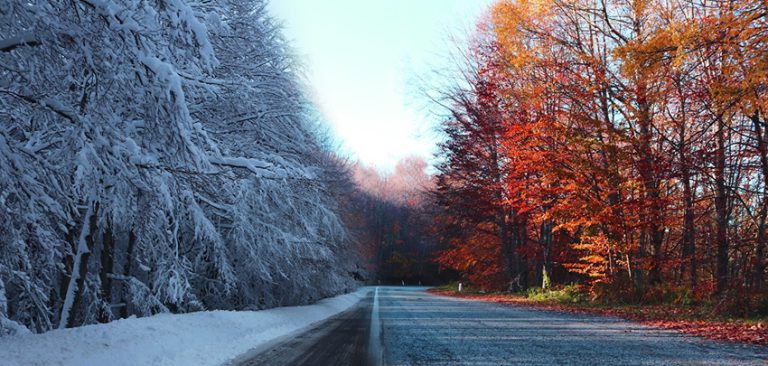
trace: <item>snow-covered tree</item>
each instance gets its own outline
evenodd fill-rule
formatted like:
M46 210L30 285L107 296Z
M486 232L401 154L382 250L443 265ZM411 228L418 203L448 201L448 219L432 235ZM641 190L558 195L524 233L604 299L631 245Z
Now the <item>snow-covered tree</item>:
M210 17L211 39L218 57L225 61L215 70L215 79L232 81L221 85L216 97L200 104L199 116L209 137L216 142L221 150L210 160L221 169L229 169L234 181L231 191L237 193L228 209L233 229L225 231L227 241L233 243L231 258L237 258L238 284L235 303L241 306L273 306L278 304L304 302L337 292L350 286L348 268L338 263L339 257L345 255L337 247L348 242L325 175L324 159L328 159L311 128L311 108L303 97L296 73L296 64L274 21L266 12L266 3L262 1L245 2L233 0L219 4L225 11L218 17Z
M327 154L318 143L309 124L310 106L303 98L293 59L274 21L266 14L264 1L213 1L190 5L181 0L140 1L88 0L73 2L56 1L36 4L16 0L0 4L0 191L0 301L0 328L12 321L38 331L165 311L185 311L209 308L256 308L304 302L351 288L349 262L342 257L349 243L328 178Z

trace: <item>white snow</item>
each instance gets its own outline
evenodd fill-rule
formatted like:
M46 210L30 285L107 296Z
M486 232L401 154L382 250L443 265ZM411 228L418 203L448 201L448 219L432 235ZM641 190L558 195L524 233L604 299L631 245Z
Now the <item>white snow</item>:
M0 282L5 283L0 309L0 334L30 330L41 334L60 325L82 325L129 315L145 316L163 311L234 310L258 304L264 307L300 304L354 287L366 273L358 264L358 248L349 230L347 198L353 189L344 165L316 133L318 118L302 86L299 68L277 22L267 13L266 0L147 0L83 0L89 10L84 12L80 2L0 1L0 231ZM208 15L222 24L207 24ZM218 32L206 35L210 25Z
M293 332L306 328L315 323L346 310L366 296L372 289L363 287L354 292L326 299L312 305L277 308L259 311L207 311L183 314L162 314L144 318L130 318L107 323L52 331L45 333L0 338L0 364L10 366L61 365L84 366L94 365L131 366L139 365L186 366L223 365L254 348Z

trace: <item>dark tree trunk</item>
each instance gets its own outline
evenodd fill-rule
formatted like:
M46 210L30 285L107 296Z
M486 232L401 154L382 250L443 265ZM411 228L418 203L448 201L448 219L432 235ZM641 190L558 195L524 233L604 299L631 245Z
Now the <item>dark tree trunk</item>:
M99 317L100 322L105 323L111 320L112 316L110 308L112 304L112 277L114 269L114 238L111 228L107 227L104 231L102 236L101 263L100 277L101 283L101 296L107 307L108 308L100 312Z
M716 133L716 140L717 146L715 160L715 191L716 229L716 245L717 249L716 264L716 290L719 295L727 288L729 275L728 268L729 263L728 252L728 221L727 198L725 170L726 156L725 124L722 118L718 118L718 125Z
M71 274L73 273L74 257L77 250L77 240L76 227L70 227L66 235L66 243L68 243L72 253L63 257L64 272L60 279L58 298L55 309L61 309L65 300L69 283L71 279Z
M682 254L683 259L681 271L684 278L686 270L689 272L691 286L695 287L697 283L697 266L695 246L695 227L693 201L693 196L690 179L690 174L686 165L683 169L682 179L683 187L684 213L683 221Z
M516 284L518 292L527 290L529 286L528 281L528 264L523 256L520 256L519 249L526 245L527 241L527 227L526 222L520 222L515 225L515 247L514 256L516 263Z
M128 239L125 258L124 260L123 273L124 278L122 286L122 300L123 306L121 307L120 314L121 318L127 318L129 314L128 287L130 284L126 281L131 277L132 269L133 255L136 239L135 234L131 229L128 234Z
M74 300L68 317L66 320L66 327L69 328L76 326L77 311L82 308L83 291L84 285L88 270L88 266L90 254L94 247L94 234L97 229L97 215L99 208L98 202L96 203L90 216L84 219L89 221L88 228L88 232L85 238L88 250L82 253L78 268L73 268L73 271L78 271L78 275L74 295Z
M552 274L552 262L551 257L553 237L552 231L553 227L553 224L551 220L547 220L540 225L540 241L542 248L542 256L541 283L543 289L546 289L549 284L544 282L544 274L551 278Z
M653 131L651 109L648 99L646 82L641 76L637 81L637 94L639 137L639 158L638 165L639 175L642 180L644 197L648 202L644 218L647 222L644 229L643 241L641 239L641 247L646 246L646 248L641 248L641 252L646 252L649 245L652 253L648 276L649 282L653 284L661 282L661 268L663 260L662 246L664 238L663 211L659 186L657 167L652 147L652 137Z
M753 271L753 284L756 289L763 290L765 283L765 275L766 265L765 261L766 241L768 240L766 233L766 222L768 214L768 149L766 142L768 131L764 131L759 111L751 117L754 128L763 179L763 196L758 215L757 235L756 239L755 260Z
M496 225L498 230L499 240L502 249L503 261L509 282L508 290L513 292L519 290L516 286L515 278L517 277L517 262L515 254L516 249L509 231L509 227L504 213L503 208L497 208L496 219Z

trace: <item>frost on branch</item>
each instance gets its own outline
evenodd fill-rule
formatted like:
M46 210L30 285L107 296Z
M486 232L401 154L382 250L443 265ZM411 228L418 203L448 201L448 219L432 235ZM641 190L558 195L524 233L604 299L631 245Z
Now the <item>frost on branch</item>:
M351 289L356 284L350 277L351 261L345 257L349 243L333 185L325 178L341 174L321 146L310 123L310 109L298 85L294 61L273 20L266 13L263 0L243 2L225 0L192 4L180 0L139 2L86 0L78 2L55 2L34 6L14 0L0 6L0 39L0 222L0 334L20 333L26 328L37 332L136 315L209 309L244 309L303 303Z

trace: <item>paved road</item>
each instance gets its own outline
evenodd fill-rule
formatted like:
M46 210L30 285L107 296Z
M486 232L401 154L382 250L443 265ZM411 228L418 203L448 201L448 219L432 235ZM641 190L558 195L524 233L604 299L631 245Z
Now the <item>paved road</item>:
M383 365L768 365L768 348L723 344L606 317L568 314L437 296L424 292L424 288L380 287L375 302L368 298L357 308L273 349L255 357L259 362L246 365L359 365L380 363L373 356L383 345ZM372 323L381 327L380 333L367 330ZM275 354L284 354L283 358L268 358Z
M317 325L303 333L279 343L243 362L239 366L274 366L283 365L300 366L323 365L365 365L370 364L369 359L368 344L370 340L372 305L374 299L373 292L351 309Z

